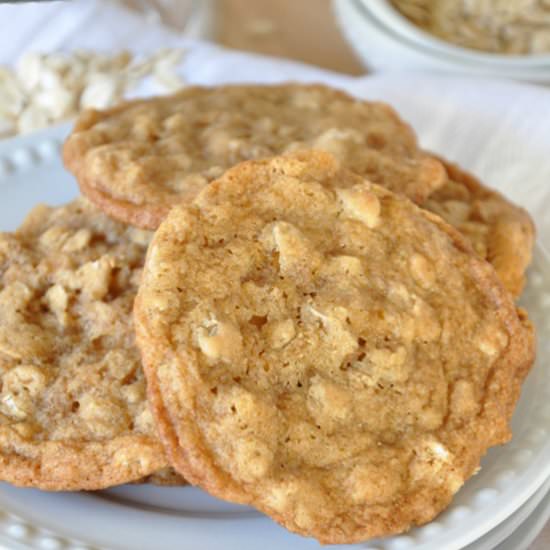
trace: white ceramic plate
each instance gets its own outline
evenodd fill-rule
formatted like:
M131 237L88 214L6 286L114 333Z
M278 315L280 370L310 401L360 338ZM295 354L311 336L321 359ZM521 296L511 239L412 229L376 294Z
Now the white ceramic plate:
M520 526L507 538L494 550L527 550L545 527L550 519L550 494L547 493L536 508Z
M194 488L160 488L145 486L125 486L97 493L47 493L0 484L0 540L9 548L75 549L85 547L97 548L159 550L173 548L205 548L222 547L233 550L271 550L290 547L298 549L319 548L316 542L290 534L267 518L249 509L216 500ZM473 542L512 515L539 489L550 474L550 377L548 323L550 316L550 288L549 265L539 245L524 301L539 328L540 340L538 361L526 384L513 423L515 436L512 444L491 450L483 460L481 472L467 483L456 497L451 507L433 522L406 535L365 543L358 547L385 550L402 550L413 547L424 550L455 550ZM62 168L58 151L67 126L34 135L0 143L0 230L14 229L31 207L42 200L57 205L78 194L74 181ZM431 127L415 98L389 81L373 80L367 93L376 95L385 88L384 97L396 102L420 130L421 135L432 148L450 151L455 128ZM513 197L529 206L529 197L538 197L533 209L543 230L549 227L543 222L550 200L546 188L525 197L516 189ZM491 124L497 124L501 119L491 121L489 110L484 109L487 118L484 131L491 133ZM461 108L476 109L460 96ZM434 79L426 79L424 85L433 87ZM432 112L433 102L423 108ZM539 124L547 125L543 116ZM514 86L509 92L522 89Z
M550 499L549 491L550 489L550 477L537 492L522 506L503 522L474 542L464 548L463 550L519 550L519 548L509 545L509 541L513 539L517 543L521 540L526 540L533 532L533 517L541 517L546 504Z

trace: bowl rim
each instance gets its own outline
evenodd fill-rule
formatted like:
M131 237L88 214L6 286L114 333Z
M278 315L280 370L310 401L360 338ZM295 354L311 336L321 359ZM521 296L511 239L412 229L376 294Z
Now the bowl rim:
M388 70L380 61L373 65L373 57L379 60L381 56L373 56L373 50L380 54L386 46L400 49L405 56L406 63L397 69L393 65L389 70L413 70L465 77L473 77L483 79L493 79L545 85L550 83L550 72L546 66L523 67L478 63L445 54L437 50L433 50L421 43L416 43L388 28L368 11L363 9L363 5L360 0L332 0L333 9L343 33L353 50L366 67L375 72Z
M456 57L472 62L521 68L546 66L550 64L550 53L526 54L502 54L480 51L464 47L448 42L433 35L414 24L395 8L389 0L358 0L362 7L387 28L399 35L431 49L432 51Z

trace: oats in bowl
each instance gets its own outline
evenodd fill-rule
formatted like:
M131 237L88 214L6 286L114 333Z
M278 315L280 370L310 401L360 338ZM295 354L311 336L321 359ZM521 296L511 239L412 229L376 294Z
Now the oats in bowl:
M495 53L514 55L540 54L550 52L550 0L391 0L392 5L412 22L428 32L446 41L471 49Z

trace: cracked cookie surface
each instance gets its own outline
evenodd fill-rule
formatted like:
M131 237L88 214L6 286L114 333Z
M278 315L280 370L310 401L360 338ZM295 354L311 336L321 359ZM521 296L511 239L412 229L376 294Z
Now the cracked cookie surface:
M348 543L399 532L428 521L444 509L467 478L474 474L486 449L510 439L509 421L533 355L533 331L522 310L517 310L489 264L478 258L465 240L450 226L408 201L341 168L337 160L328 154L312 152L239 164L201 192L192 205L175 206L157 231L150 246L134 311L138 343L144 362L150 402L170 461L183 476L218 497L255 506L291 530L327 543Z
M439 215L468 238L477 253L492 264L504 285L516 297L520 296L525 283L525 273L531 261L535 235L534 225L527 211L509 201L501 194L485 186L471 174L452 163L441 159L448 174L447 182L429 197L423 207Z
M36 206L15 233L0 233L0 478L13 484L55 490L98 489L139 479L168 466L145 398L145 382L138 351L134 343L132 309L150 233L125 226L111 220L85 199L81 198L61 207Z
M267 157L298 149L321 149L334 154L343 161L346 167L420 203L445 181L445 171L437 160L418 149L415 134L387 104L359 100L340 91L319 85L284 84L269 86L248 85L186 88L173 96L130 102L106 111L89 111L80 117L64 147L65 165L76 175L83 194L116 219L144 228L155 229L173 205L183 201L190 202L206 184L240 161Z

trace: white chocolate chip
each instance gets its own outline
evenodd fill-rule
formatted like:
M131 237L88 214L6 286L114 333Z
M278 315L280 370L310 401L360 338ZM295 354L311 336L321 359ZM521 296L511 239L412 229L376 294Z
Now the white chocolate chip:
M156 429L155 423L149 408L146 405L136 418L135 423L135 427L143 433L153 433ZM142 399L144 399L144 395L142 393Z
M331 361L335 366L339 366L344 359L358 348L358 343L357 339L348 328L346 324L342 319L346 317L345 308L334 308L330 315L322 313L311 306L308 305L303 308L302 313L303 318L312 317L318 321L321 325L326 334L326 343L329 347ZM327 352L327 359L329 358Z
M313 143L313 147L330 153L341 159L345 159L349 150L349 142L360 143L364 140L360 132L351 128L346 128L342 129L338 128L331 128L322 133Z
M453 457L446 447L433 437L427 436L424 440L419 442L415 449L415 457L410 466L410 471L411 475L414 480L423 479L433 477L438 473L445 464L449 464Z
M255 438L249 437L237 439L234 444L234 459L232 462L233 468L238 478L248 482L251 482L266 475L273 461L274 455L272 450L263 442Z
M344 213L349 217L363 222L369 228L373 228L377 226L380 220L380 215L381 207L380 202L374 193L368 190L367 186L357 185L350 189L337 189L337 195L343 208Z
M56 284L48 289L44 297L46 302L51 310L55 315L61 325L66 327L67 321L68 295L64 287L60 284Z
M361 260L358 257L345 255L340 255L336 256L330 257L327 263L323 268L323 272L329 275L333 275L342 277L344 275L353 276L357 277L363 275L364 271Z
M357 504L367 504L371 506L374 504L381 504L392 500L401 487L402 482L399 471L398 463L396 468L392 468L393 464L387 464L385 463L378 465L367 463L360 463L352 469L351 473L347 482L348 491L353 501Z
M310 386L308 391L307 404L308 409L312 415L320 424L330 428L333 423L346 421L352 412L352 397L348 389L337 385L317 375L310 380Z
M320 266L322 262L322 256L315 250L314 246L300 230L292 224L283 221L277 222L270 226L275 249L279 254L279 262L280 272L284 275L297 275L306 276L310 274Z
M454 468L454 456L442 443L433 437L427 436L424 440L419 442L415 447L414 452L414 457L409 466L409 471L413 482L426 480L435 481L444 486L453 494L462 486L464 479Z
M387 381L391 383L403 383L409 378L410 368L406 361L407 357L407 352L404 346L400 346L394 350L383 348L376 348L371 350L366 354L366 358L371 368L371 372L376 382L380 380Z
M286 510L291 506L292 498L296 491L292 482L281 482L272 486L268 494L264 496L265 502L272 508L277 511L282 512Z
M476 343L479 350L489 357L495 357L508 345L508 336L499 328L489 325L484 328L484 329L477 337Z
M296 333L293 320L290 319L274 322L269 328L269 335L271 346L275 349L281 349L291 341L295 337Z
M428 289L433 286L436 278L434 267L428 260L426 257L418 253L414 253L410 259L410 265L411 273L416 282L422 287Z
M96 436L111 437L128 425L128 413L119 403L116 399L110 397L96 396L91 393L83 394L79 399L79 403L78 416L85 422L87 426Z
M437 442L433 442L429 447L432 453L440 460L444 462L448 462L451 456L448 450L441 443Z
M238 359L242 355L243 345L242 336L238 327L234 324L228 321L207 321L204 326L199 328L197 336L198 344L201 351L209 358L215 360L221 360L225 362L231 362Z

